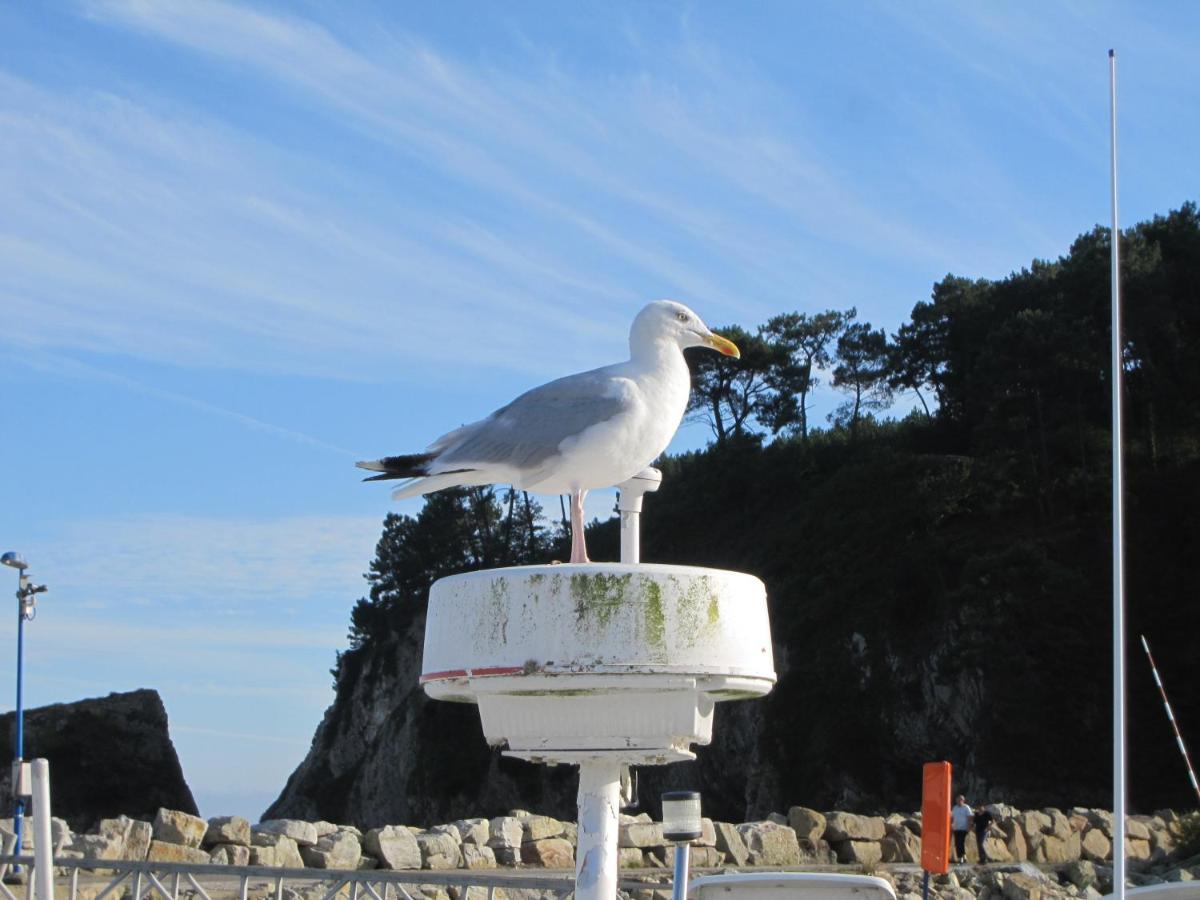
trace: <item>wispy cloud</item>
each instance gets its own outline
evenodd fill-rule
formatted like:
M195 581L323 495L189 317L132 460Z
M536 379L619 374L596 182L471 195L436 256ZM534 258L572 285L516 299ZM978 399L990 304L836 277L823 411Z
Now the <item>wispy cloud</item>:
M73 602L95 601L125 604L142 600L154 605L211 612L250 604L259 609L265 603L280 615L295 605L332 604L339 612L332 618L341 619L349 603L363 591L362 573L366 571L379 534L379 519L347 516L313 516L263 520L175 515L133 515L117 518L73 520L59 523L52 533L30 542L26 554L37 559L40 570L54 573L56 597ZM265 638L268 642L290 640L286 625ZM223 628L213 630L234 643L241 638Z

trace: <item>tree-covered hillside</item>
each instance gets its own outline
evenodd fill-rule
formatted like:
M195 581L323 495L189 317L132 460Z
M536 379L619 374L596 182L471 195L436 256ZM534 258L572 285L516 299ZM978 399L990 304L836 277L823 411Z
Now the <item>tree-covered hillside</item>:
M1038 261L998 282L945 276L892 336L859 320L854 310L785 313L732 334L746 352L739 363L696 355L692 414L711 423L715 442L703 450L662 460L664 487L645 501L643 559L744 570L762 578L768 586L779 683L768 699L720 707L714 744L696 761L649 774L648 796L664 784L700 787L711 815L736 821L799 802L820 808L905 808L918 803L920 763L948 758L971 795L1025 806L1111 804L1111 638L1109 300L1109 232L1097 227L1055 262ZM1192 203L1122 235L1124 275L1131 802L1138 809L1195 802L1137 639L1150 639L1185 735L1200 743L1200 663L1195 648L1200 615L1192 567L1200 555L1200 422L1193 398L1200 387L1200 217ZM548 527L527 496L502 490L453 490L432 497L418 518L389 516L371 570L372 592L355 607L350 648L338 659L338 700L319 732L312 754L330 753L374 654L399 652L396 636L422 622L427 586L437 576L476 567L565 558L562 526ZM414 774L396 808L445 816L493 813L477 806L498 771L538 785L546 805L561 801L562 786L497 759L463 712L411 696L426 724L412 750ZM415 799L436 786L414 772L450 758L457 765L453 796ZM367 735L357 759L328 764L345 785L366 777L371 755L387 752ZM808 415L821 378L845 400L825 428ZM587 540L595 558L616 559L616 525L594 523ZM274 809L313 792L298 771ZM885 416L898 394L916 409L899 422ZM313 804L323 817L355 819L354 811Z

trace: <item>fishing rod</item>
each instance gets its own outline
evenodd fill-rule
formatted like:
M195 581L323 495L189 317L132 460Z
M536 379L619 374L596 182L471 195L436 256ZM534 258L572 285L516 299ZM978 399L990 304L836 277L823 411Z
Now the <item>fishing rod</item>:
M1198 801L1200 801L1200 786L1179 728L1149 646L1145 636L1141 635L1141 642L1150 665L1155 682L1159 690L1168 719L1173 729L1178 746L1184 760L1192 786L1196 793Z

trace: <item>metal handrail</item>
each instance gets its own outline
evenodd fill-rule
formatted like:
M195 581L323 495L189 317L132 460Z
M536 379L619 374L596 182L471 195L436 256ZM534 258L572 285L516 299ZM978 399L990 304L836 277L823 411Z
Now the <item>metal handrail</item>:
M332 883L324 898L328 900L349 885L350 900L414 900L405 885L435 885L488 888L488 900L492 900L496 888L532 889L552 892L563 897L575 891L574 871L564 871L560 874L528 875L501 869L449 870L408 869L345 870L164 862L140 860L66 858L53 860L56 871L69 879L68 900L77 900L81 871L101 870L113 879L95 896L95 900L107 900L132 878L131 900L139 900L156 895L168 900L179 900L181 885L193 890L204 900L212 900L198 879L238 881L241 900L247 900L251 881L274 882L274 898L282 900L285 882ZM34 857L0 855L0 872L11 864L26 865L31 876ZM644 889L651 883L625 876L618 887L628 890ZM0 896L8 900L20 899L0 882Z

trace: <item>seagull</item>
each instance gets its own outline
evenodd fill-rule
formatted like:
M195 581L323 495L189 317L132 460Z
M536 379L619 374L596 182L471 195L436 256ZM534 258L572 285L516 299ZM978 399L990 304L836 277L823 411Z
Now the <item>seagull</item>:
M571 563L588 563L584 534L584 498L589 490L619 484L645 468L666 449L685 413L690 391L690 373L682 352L687 347L706 347L737 359L741 355L735 343L711 331L696 313L678 301L660 300L646 305L634 319L629 336L630 357L627 361L563 377L530 390L482 420L466 425L437 438L424 452L358 462L357 467L380 473L363 480L410 479L391 493L395 500L462 485L509 484L532 493L571 494Z

